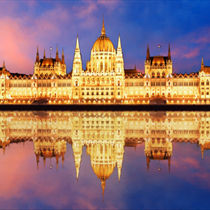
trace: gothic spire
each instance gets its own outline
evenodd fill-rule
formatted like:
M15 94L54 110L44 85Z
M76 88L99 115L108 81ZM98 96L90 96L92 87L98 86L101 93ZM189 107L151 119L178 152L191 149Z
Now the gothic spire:
M147 43L147 49L146 60L150 60L150 54L149 49L149 45Z
M65 64L64 55L64 50L62 50L62 64Z
M76 45L76 49L79 49L80 51L79 43L78 34L77 36Z
M43 59L47 58L46 57L45 54L45 50L44 48L44 52Z
M121 48L121 42L120 35L119 33L118 44L118 48Z
M3 61L3 65L2 69L5 69L5 61Z
M102 26L101 35L105 35L106 33L104 23L104 16L103 14L103 19Z
M38 45L37 47L37 51L36 58L36 62L39 62L39 54Z
M60 61L59 60L58 50L58 46L57 44L56 51L56 62Z
M171 60L171 55L170 48L170 44L169 42L168 51L168 60Z

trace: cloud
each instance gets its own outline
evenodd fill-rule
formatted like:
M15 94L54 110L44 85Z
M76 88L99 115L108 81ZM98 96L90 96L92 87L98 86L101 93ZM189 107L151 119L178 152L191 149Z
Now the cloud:
M195 49L190 49L189 51L191 52L182 55L182 57L189 59L196 57L199 55L200 50L197 46Z

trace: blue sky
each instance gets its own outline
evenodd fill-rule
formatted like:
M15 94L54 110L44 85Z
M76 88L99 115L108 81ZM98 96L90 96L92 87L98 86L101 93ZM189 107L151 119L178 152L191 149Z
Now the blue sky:
M133 68L135 64L138 70L144 71L144 63L146 55L146 47L148 42L151 56L158 55L158 45L161 45L160 54L167 55L168 43L171 43L171 50L174 72L179 73L185 73L196 72L200 69L201 59L203 55L205 65L210 65L210 18L209 14L210 6L210 1L131 1L124 1L120 0L112 1L89 1L85 0L71 1L30 1L0 1L0 63L5 60L7 69L12 72L32 74L36 55L36 47L39 46L40 54L42 58L44 49L46 49L46 54L49 58L49 48L53 46L52 56L55 56L55 48L58 43L60 57L63 47L65 52L65 59L67 67L67 72L71 72L77 33L79 36L80 45L82 56L84 70L86 61L90 59L90 51L95 41L100 35L103 13L105 18L106 35L110 38L116 48L119 33L120 33L126 69Z

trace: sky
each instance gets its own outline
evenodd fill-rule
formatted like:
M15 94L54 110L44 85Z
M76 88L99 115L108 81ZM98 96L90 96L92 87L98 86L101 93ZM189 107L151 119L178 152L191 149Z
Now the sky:
M151 56L158 55L158 45L161 45L160 54L167 56L168 48L170 42L173 65L173 73L183 73L198 72L200 68L202 56L204 59L204 64L210 67L210 18L209 14L210 6L210 1L198 1L178 0L174 1L162 0L150 0L146 1L136 0L89 0L62 0L58 1L54 0L32 0L28 1L24 0L10 0L6 1L2 0L0 4L0 67L5 60L6 68L11 72L15 72L29 74L33 74L33 69L36 56L36 50L38 45L41 59L45 48L46 52L46 56L50 58L50 47L53 47L52 53L52 57L55 57L56 44L58 46L60 58L64 48L67 73L71 71L77 35L78 33L83 65L84 70L86 67L86 61L90 59L90 54L93 44L100 35L101 31L103 13L105 22L106 34L117 48L118 35L120 34L124 58L125 69L133 69L135 64L138 70L144 72L144 63L146 56L146 51L147 43L149 44Z

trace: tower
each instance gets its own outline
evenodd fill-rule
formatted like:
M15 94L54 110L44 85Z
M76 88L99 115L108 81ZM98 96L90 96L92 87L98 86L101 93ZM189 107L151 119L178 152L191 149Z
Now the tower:
M81 73L82 69L82 62L80 49L79 44L79 39L77 34L76 46L74 55L73 66L73 70L72 68L73 75L77 75L77 76Z

